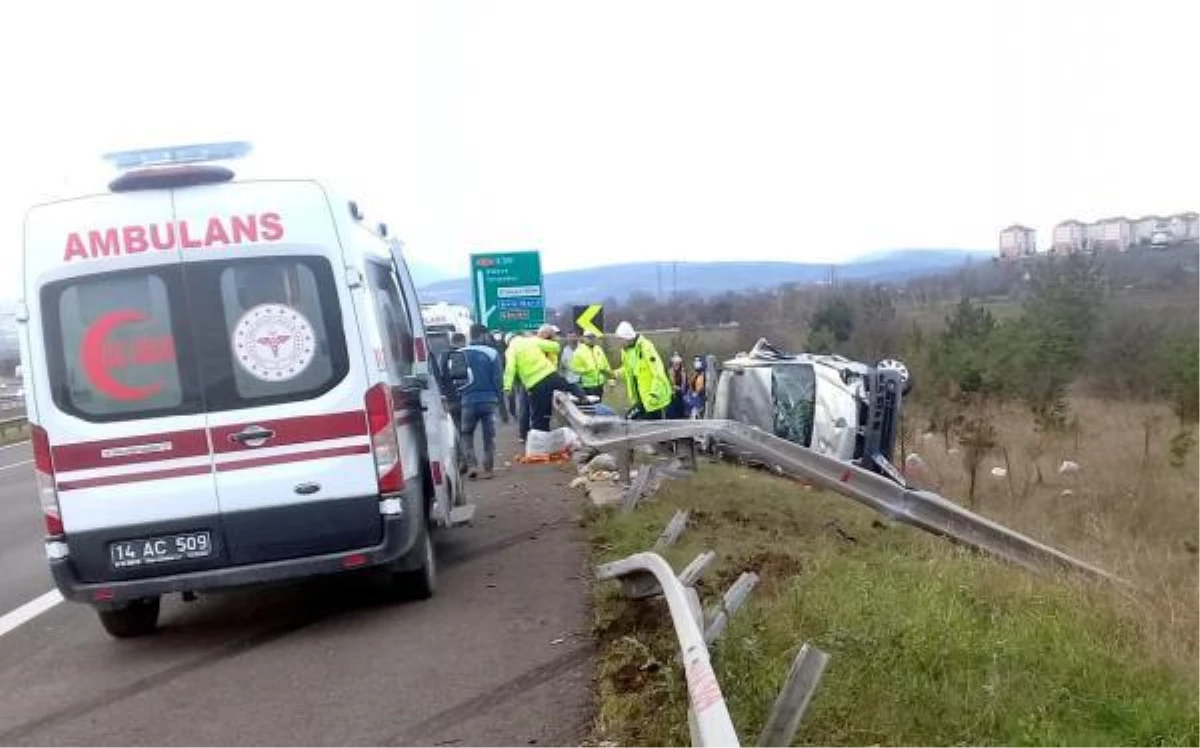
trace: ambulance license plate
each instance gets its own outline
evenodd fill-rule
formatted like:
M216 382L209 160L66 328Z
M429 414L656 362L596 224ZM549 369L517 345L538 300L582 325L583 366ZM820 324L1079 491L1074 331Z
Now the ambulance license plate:
M207 558L213 554L213 547L210 532L206 530L141 539L118 541L110 544L110 558L112 567L116 569L125 569L163 563Z

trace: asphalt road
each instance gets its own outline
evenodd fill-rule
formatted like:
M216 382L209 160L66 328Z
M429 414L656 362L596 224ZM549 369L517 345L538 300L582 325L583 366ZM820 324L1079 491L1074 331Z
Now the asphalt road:
M565 488L570 476L551 467L519 467L478 485L476 525L452 531L439 541L440 589L433 600L414 603L383 602L362 579L343 576L280 587L221 593L186 604L176 597L164 601L161 632L146 639L119 641L107 637L89 607L63 602L0 637L0 744L231 745L547 745L579 744L590 724L592 655L587 616L585 551L576 523L580 500ZM42 550L40 521L26 445L0 450L0 616L52 589Z
M36 495L32 466L32 454L28 443L0 447L0 616L52 588L52 582L46 564L42 541L43 527ZM4 647L4 642L0 639L0 652Z

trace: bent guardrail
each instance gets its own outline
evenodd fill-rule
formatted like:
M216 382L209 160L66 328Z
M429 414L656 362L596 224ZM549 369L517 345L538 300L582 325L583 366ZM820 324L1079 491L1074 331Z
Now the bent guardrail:
M695 591L682 583L666 560L656 553L641 552L620 560L598 566L595 574L599 580L621 579L643 587L651 576L667 603L678 641L686 680L690 706L689 717L693 746L740 746L740 742L711 663L703 628L703 621Z
M666 599L679 645L689 697L688 721L692 746L739 745L738 737L710 660L709 649L717 643L732 617L745 603L758 580L757 573L745 572L721 595L717 604L704 611L695 585L716 556L712 550L701 553L676 575L669 563L658 553L674 543L685 529L689 517L687 511L677 511L657 540L652 551L635 554L623 559L595 567L598 580L620 579L625 597L634 600L662 596ZM757 746L790 746L829 661L829 654L804 641L763 727Z
M882 476L818 453L740 422L724 420L627 421L619 418L584 416L565 393L555 393L555 406L586 447L598 450L615 450L682 439L715 437L749 451L788 474L804 479L854 500L898 522L910 525L1036 571L1054 567L1080 572L1108 581L1128 584L1124 579L967 510L936 493L904 487Z

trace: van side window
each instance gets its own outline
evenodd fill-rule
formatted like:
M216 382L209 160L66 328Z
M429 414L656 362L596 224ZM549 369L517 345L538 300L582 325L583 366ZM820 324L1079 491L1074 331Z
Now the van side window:
M366 264L366 273L385 350L384 354L390 375L396 378L412 375L414 360L414 336L407 312L400 293L396 277L390 266L369 260Z
M176 268L126 271L69 280L47 286L42 293L45 343L48 354L48 370L54 402L64 411L93 422L197 412L201 402L192 367L188 340Z

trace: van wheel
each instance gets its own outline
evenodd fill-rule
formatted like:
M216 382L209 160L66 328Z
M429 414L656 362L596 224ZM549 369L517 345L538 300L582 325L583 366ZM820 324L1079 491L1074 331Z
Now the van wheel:
M156 630L160 611L160 598L156 596L133 601L120 608L109 610L97 610L100 621L107 633L116 638L131 638L147 635Z
M424 525L411 553L421 558L420 565L410 570L395 572L392 581L396 593L404 600L423 600L431 598L436 590L436 555L429 525Z

